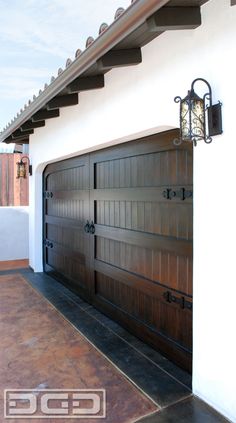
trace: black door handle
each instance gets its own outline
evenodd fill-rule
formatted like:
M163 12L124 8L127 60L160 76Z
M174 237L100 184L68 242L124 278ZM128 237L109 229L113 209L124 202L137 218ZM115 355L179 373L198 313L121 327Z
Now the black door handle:
M87 233L91 232L90 231L90 225L88 219L84 227L84 231Z
M93 220L90 225L90 231L89 229L90 233L90 234L94 234L95 232L95 226L93 222Z

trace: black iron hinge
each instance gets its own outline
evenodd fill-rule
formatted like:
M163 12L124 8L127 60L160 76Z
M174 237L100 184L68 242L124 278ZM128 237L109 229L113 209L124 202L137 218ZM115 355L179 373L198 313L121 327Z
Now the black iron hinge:
M53 192L47 191L45 191L44 194L44 198L48 199L53 197Z
M46 239L43 241L43 245L48 248L53 248L53 243L50 241Z
M178 297L172 294L171 291L166 291L165 293L164 291L163 297L165 298L166 302L170 303L174 303L179 304L182 309L187 309L192 310L192 302L189 301L183 296Z
M187 198L192 198L193 194L193 192L184 188L177 190L176 191L170 188L166 188L168 189L164 190L162 194L164 198L170 200L174 198L179 198L183 201Z

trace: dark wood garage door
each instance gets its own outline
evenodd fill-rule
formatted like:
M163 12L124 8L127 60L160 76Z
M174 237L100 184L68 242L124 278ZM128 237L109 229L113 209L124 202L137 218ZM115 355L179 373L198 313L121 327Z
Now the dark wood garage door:
M192 326L192 147L188 142L177 147L173 145L173 139L176 135L175 130L163 133L50 165L46 169L44 175L44 252L45 270L61 280L106 314L118 321L130 331L186 369L191 370Z

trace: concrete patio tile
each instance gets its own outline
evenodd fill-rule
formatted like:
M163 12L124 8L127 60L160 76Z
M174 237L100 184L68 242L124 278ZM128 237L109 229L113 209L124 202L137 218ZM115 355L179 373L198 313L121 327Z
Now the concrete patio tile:
M107 415L106 419L94 418L79 419L79 423L93 423L101 421L112 423L131 423L144 416L159 410L157 406L124 377L122 373L117 369L89 342L44 299L38 292L34 290L20 274L0 275L0 325L1 343L0 360L1 364L0 373L0 385L1 395L0 406L3 406L3 389L36 389L40 386L50 389L105 389L107 394ZM45 423L45 419L27 419L26 423L41 421ZM3 418L3 412L1 408L1 422L9 421ZM47 423L58 421L53 419L46 419ZM59 419L60 423L70 421L67 419ZM11 419L11 423L18 422L18 419Z
M229 421L210 407L205 403L197 398L192 396L185 400L179 402L171 406L157 412L152 415L137 421L137 423L196 423L229 423Z

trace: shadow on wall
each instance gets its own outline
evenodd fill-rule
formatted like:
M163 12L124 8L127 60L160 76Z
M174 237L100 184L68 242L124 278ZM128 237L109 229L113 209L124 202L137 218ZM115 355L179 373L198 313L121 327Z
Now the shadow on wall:
M23 259L28 259L29 253L29 216L28 207L0 207L0 261L14 260Z

